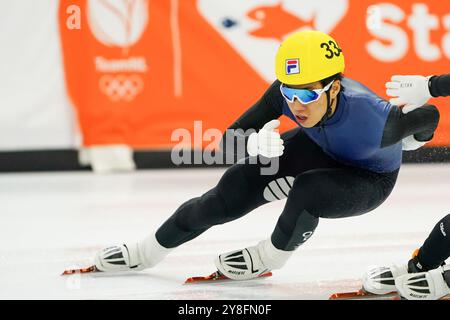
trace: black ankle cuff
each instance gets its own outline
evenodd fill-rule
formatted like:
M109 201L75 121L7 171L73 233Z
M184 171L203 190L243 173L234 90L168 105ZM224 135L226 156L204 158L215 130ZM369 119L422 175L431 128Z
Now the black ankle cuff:
M426 271L422 264L418 261L417 257L413 257L415 258L410 259L408 263L408 273L416 273L428 271L427 269Z

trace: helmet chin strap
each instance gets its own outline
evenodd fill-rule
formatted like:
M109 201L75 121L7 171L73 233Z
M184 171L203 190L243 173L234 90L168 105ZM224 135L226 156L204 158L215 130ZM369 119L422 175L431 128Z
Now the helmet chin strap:
M323 117L322 118L314 127L322 127L325 122L329 119L332 113L332 103L335 101L330 99L330 90L328 90L326 91L327 103L327 109Z

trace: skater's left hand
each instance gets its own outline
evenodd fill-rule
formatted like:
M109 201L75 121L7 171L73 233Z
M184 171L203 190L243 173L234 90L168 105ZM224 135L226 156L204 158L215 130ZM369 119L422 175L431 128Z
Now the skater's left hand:
M283 143L285 142L281 138L279 133L275 131L280 124L279 120L275 119L266 123L263 127L259 132L255 132L250 135L247 144L247 150L250 156L256 156L259 154L265 157L269 158L280 157L283 153L284 147Z

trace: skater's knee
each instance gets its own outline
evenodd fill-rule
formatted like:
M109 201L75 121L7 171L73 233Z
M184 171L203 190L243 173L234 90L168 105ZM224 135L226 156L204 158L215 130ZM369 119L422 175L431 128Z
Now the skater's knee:
M210 226L222 224L236 219L243 215L242 210L230 210L230 206L224 197L218 189L214 188L200 197L194 200L196 202L193 204L194 212L201 213L201 217L198 217L198 223L205 227ZM191 216L186 218L193 218Z
M228 212L227 207L225 202L218 191L218 190L214 189L209 192L205 194L198 200L200 209L204 214L202 223L208 226L218 225L226 222L228 216Z
M295 217L293 216L281 216L272 235L272 242L278 249L290 251L294 250L309 239L313 234L319 222L319 219L304 210Z

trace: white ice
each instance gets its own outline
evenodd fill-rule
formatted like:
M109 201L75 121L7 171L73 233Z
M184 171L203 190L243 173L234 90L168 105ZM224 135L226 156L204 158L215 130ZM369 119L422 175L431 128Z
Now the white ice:
M215 270L213 260L217 254L255 244L260 240L270 236L285 201L280 201L263 206L238 220L212 228L197 238L176 249L158 267L138 273L115 275L90 275L59 276L64 269L89 265L95 252L106 245L137 240L152 232L186 200L200 195L215 185L224 169L196 169L141 171L126 174L96 175L89 172L67 173L6 174L0 176L0 299L327 299L333 292L357 289L361 285L360 278L368 266L376 264L405 263L414 249L420 246L436 223L450 211L450 165L437 164L433 165L404 165L393 193L383 205L374 211L359 217L334 220L321 220L314 236L296 252L284 268L275 272L273 277L261 280L193 285L183 285L184 280L190 276L208 274Z

